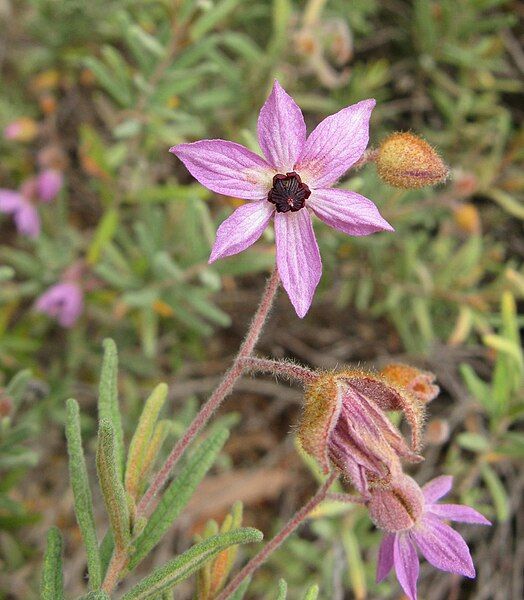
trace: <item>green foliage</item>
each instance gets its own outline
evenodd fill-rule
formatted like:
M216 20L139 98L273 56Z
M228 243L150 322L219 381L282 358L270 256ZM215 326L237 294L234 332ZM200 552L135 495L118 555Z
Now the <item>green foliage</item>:
M168 487L144 528L134 544L135 550L130 561L130 568L134 568L157 544L192 496L198 485L216 459L228 437L229 433L226 429L220 428L210 435L208 439L201 443L189 459L181 472Z
M87 556L87 562L89 577L89 585L96 590L101 584L102 576L97 536L94 518L93 504L85 460L82 445L79 408L77 402L73 399L68 399L67 404L66 433L69 459L70 480L74 498L75 515L80 529Z
M41 589L41 596L42 600L63 600L64 596L63 585L62 560L62 548L63 544L61 534L57 528L53 528L49 530L47 537L47 544L43 567Z
M162 591L170 589L197 571L206 562L222 551L231 546L247 543L260 542L263 538L261 532L252 528L241 528L234 531L214 536L197 544L172 561L157 569L150 575L122 597L122 600L140 600L153 597Z

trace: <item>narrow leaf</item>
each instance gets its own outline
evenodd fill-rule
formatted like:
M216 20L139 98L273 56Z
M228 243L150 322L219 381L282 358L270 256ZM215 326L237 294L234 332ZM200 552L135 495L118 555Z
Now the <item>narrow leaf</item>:
M127 547L130 539L130 522L127 501L123 485L119 476L117 462L115 435L112 424L106 419L101 419L98 436L97 461L97 468L100 485L109 519L117 552Z
M54 527L49 530L47 537L47 543L44 562L41 585L41 600L60 600L64 599L62 565L62 548L63 544L61 535L58 529Z
M262 532L252 528L243 528L224 534L211 537L196 545L165 565L157 569L149 576L144 579L136 586L122 597L122 600L143 600L154 597L163 591L171 588L194 573L211 558L223 550L233 545L256 542L260 542L263 538Z
M147 453L158 417L167 397L168 389L167 385L163 383L155 388L147 400L139 420L139 422L130 444L125 476L125 489L135 500L139 491L140 477L145 457Z
M101 585L102 578L99 551L93 511L93 503L82 445L78 402L73 399L68 399L66 406L66 433L69 461L69 469L71 484L73 490L75 514L86 550L90 587L96 589Z
M99 389L99 394L98 411L99 419L106 419L112 424L115 436L115 443L119 477L122 477L123 469L124 450L123 445L123 432L120 413L118 403L118 391L117 386L118 364L117 348L113 340L108 338L104 340L103 344L104 348L104 354Z
M240 585L237 589L231 596L229 600L243 600L245 594L251 582L251 577L247 577Z
M110 597L105 591L99 590L95 591L92 591L85 596L82 597L82 600L110 600Z
M307 590L305 595L304 596L303 600L317 600L319 592L319 586L315 584L314 584Z
M489 465L485 464L482 467L482 472L483 478L489 490L493 500L498 519L502 522L504 522L509 518L510 512L509 501L503 485L500 479L494 470Z
M287 583L284 579L280 579L278 583L278 593L276 599L277 600L286 600L287 596Z
M180 474L171 484L165 492L143 531L134 544L136 549L129 563L129 568L133 569L156 545L188 502L198 485L214 462L230 433L226 429L220 428L215 431L201 444L190 458Z

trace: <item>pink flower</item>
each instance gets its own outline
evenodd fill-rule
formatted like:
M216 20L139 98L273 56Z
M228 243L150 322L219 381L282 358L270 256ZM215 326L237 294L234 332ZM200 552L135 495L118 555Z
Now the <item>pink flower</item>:
M36 182L38 195L41 201L45 202L49 202L53 200L59 192L63 184L63 176L61 172L55 169L44 169L38 176Z
M52 286L38 298L34 308L39 312L44 313L56 319L61 326L67 328L72 327L80 316L83 310L83 291L80 285L74 282L62 282Z
M491 524L484 516L468 506L451 504L437 504L437 501L448 493L452 486L452 476L442 476L432 480L420 489L412 479L403 475L397 486L393 485L389 490L377 490L377 497L369 503L370 514L377 526L388 531L382 541L379 551L377 571L377 582L383 581L394 565L398 581L410 600L417 600L417 582L419 570L418 548L426 559L435 567L441 570L459 574L471 578L475 578L475 570L468 547L462 537L443 521L449 520L486 525Z
M35 238L39 236L40 232L40 219L37 210L28 197L22 192L17 192L12 190L0 189L0 212L12 215L14 219L18 232L31 238Z
M170 151L180 158L193 176L203 185L217 193L249 200L220 225L209 262L241 252L258 240L273 217L275 227L277 264L280 278L299 317L307 313L321 275L322 265L311 217L313 213L330 226L350 235L361 236L384 230L393 231L392 227L382 218L373 202L354 192L330 187L362 156L369 140L369 119L376 100L365 100L344 109L322 121L307 138L306 127L300 108L275 80L273 90L261 110L258 121L258 137L265 159L239 144L222 140L204 140L172 147Z

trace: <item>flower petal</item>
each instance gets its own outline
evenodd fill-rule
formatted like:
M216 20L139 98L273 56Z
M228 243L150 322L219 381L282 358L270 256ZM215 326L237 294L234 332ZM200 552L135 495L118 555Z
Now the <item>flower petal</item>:
M246 249L258 240L267 226L274 211L274 206L266 200L263 200L245 204L236 209L233 214L222 223L217 231L215 243L213 247L209 261L210 264L218 259L236 254Z
M381 216L376 206L372 201L357 193L349 190L335 189L315 189L307 201L308 205L320 219L330 226L352 236L365 236L380 231L394 231L393 227Z
M37 210L30 201L24 199L23 203L14 214L14 219L18 232L31 238L37 238L40 233L40 218Z
M295 169L310 188L323 188L333 184L361 157L369 142L369 122L372 111L376 103L372 98L347 107L323 120L308 137Z
M393 566L394 562L394 549L395 535L391 533L387 533L384 537L379 548L377 566L376 582L379 583L387 577Z
M426 513L419 527L413 529L411 533L425 558L435 567L444 571L460 574L471 578L475 578L475 571L468 546L460 534L444 523L437 517Z
M193 143L183 144L170 148L170 152L176 155L182 161L193 176L204 186L217 193L244 199L263 199L271 189L274 172L266 161L243 146L237 143L221 140L202 140Z
M417 600L417 582L419 571L419 561L416 549L409 535L396 533L394 543L394 564L398 581L410 600Z
M276 213L275 218L276 251L278 272L283 285L299 317L304 317L311 305L314 293L321 276L322 266L319 250L312 226L311 218L307 210L303 209L296 212Z
M258 120L258 137L260 145L266 158L271 165L281 173L293 171L295 163L303 148L306 138L306 125L301 110L291 97L285 91L275 79L272 91L262 108Z
M472 523L484 525L491 525L491 522L480 513L469 506L454 504L431 504L426 507L428 512L442 519L457 521L459 522Z
M10 214L19 210L24 201L24 197L18 192L12 190L4 189L0 189L0 212Z
M422 488L425 500L427 504L432 504L449 493L452 487L453 480L453 476L439 476L425 484Z

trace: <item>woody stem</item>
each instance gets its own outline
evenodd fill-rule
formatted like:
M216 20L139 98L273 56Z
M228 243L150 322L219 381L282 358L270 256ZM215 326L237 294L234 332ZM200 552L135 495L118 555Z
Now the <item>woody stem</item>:
M216 598L216 600L228 600L246 578L252 575L255 570L264 563L271 553L275 551L306 519L310 512L325 499L329 489L338 476L338 472L333 471L311 499L300 509L296 513L286 524L278 534L270 540L262 550L253 558L245 566L232 580L229 584Z

